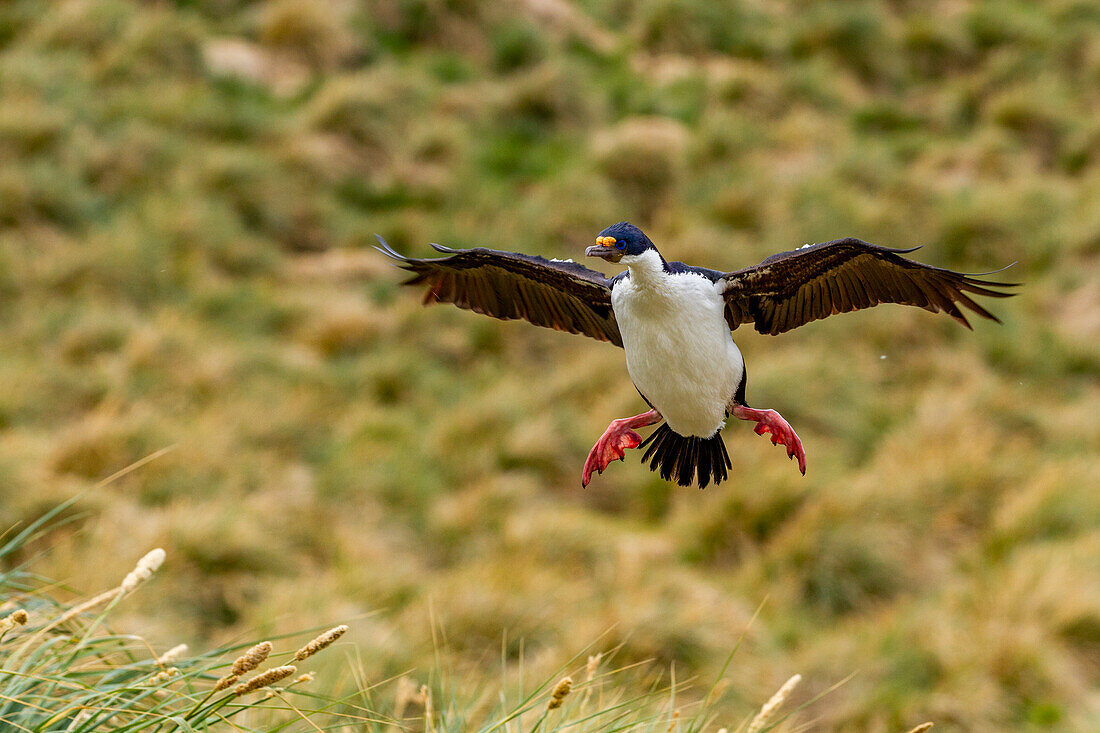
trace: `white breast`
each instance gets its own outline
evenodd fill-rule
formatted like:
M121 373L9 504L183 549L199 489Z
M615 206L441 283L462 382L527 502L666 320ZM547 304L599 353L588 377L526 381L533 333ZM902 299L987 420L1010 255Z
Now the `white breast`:
M660 259L653 252L657 267L652 262L632 263L630 278L616 284L612 293L612 304L623 341L628 371L637 388L661 414L674 431L685 436L709 437L722 428L726 410L742 377L744 366L743 359L733 340L723 314L724 303L714 284L708 279L693 273L668 274L660 266Z

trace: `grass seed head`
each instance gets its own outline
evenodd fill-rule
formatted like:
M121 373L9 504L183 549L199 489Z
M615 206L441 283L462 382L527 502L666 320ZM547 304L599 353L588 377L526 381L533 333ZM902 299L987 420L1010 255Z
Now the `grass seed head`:
M17 626L26 624L28 619L28 615L26 611L22 609L17 609L0 620L0 633L3 633Z
M214 692L222 691L228 688L239 680L239 675L235 674L229 674L218 680L213 689Z
M586 671L586 681L591 682L594 678L599 665L599 663L602 657L602 652L594 655L589 655L587 660Z
M180 644L163 653L164 654L157 658L156 663L160 666L165 666L177 660L187 652L188 648L188 644Z
M590 699L593 687L593 681L598 670L599 664L602 657L602 652L594 655L589 655L587 660L586 669L586 683L581 705L586 706Z
M908 732L911 733L925 733L930 730L933 726L933 722L925 722L915 727Z
M180 675L180 670L175 667L169 667L169 668L161 671L151 677L147 683L151 686L159 686L176 676Z
M161 548L155 548L140 559L135 567L123 580L120 587L123 593L128 593L132 591L140 584L149 579L154 572L159 568L166 558L166 552Z
M786 699L801 681L801 676L797 674L789 679L772 697L761 709L753 719L747 729L747 733L760 733L768 724Z
M234 695L241 696L249 693L269 686L297 672L297 668L291 664L270 669L258 675L247 682L237 686L234 691Z
M434 729L433 721L434 715L430 690L427 685L420 686L420 696L424 707L425 733L431 733Z
M295 657L296 661L301 661L315 654L333 643L349 630L347 625L339 625L329 630L318 636L296 652Z
M567 676L559 681L551 694L551 698L547 706L547 710L552 710L560 708L565 698L569 694L572 687L573 681L571 677Z
M270 641L265 641L255 645L249 649L242 655L235 660L230 671L230 675L240 676L259 667L266 659L271 652L273 647Z

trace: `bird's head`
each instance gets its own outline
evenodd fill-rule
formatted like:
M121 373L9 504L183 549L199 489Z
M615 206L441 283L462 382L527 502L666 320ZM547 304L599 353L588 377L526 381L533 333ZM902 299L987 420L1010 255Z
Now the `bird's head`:
M587 248L585 252L586 256L600 257L610 262L617 263L625 258L628 265L635 258L650 250L656 251L655 245L639 228L627 222L623 221L606 228L597 236L595 245Z

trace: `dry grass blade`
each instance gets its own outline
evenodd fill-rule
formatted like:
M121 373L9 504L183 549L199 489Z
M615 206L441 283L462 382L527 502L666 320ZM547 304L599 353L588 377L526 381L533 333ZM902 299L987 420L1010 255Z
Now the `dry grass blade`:
M420 696L422 704L424 708L424 718L425 732L430 733L434 730L434 712L431 692L427 685L422 685L420 689Z

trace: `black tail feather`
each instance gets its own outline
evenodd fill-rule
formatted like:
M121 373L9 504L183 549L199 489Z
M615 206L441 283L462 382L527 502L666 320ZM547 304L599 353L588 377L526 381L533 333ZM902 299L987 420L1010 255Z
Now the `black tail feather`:
M689 486L697 479L700 490L713 481L717 485L728 478L727 469L733 467L720 432L710 438L686 437L675 433L665 422L641 443L640 448L647 448L642 457L642 463L651 460L650 469L659 472L663 479L671 481L674 477L680 486Z

